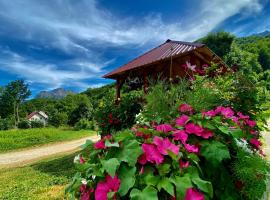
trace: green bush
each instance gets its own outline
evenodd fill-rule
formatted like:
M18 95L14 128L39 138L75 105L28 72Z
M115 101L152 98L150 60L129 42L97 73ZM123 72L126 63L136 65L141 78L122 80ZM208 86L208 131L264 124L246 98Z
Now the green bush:
M77 108L72 111L69 117L68 122L69 125L73 126L81 119L92 119L93 117L93 107L91 103L89 102L85 103L83 103L79 104Z
M31 122L30 121L25 119L26 120L21 120L18 124L18 128L21 129L27 129L31 128Z
M4 119L0 118L0 130L8 130L13 128L14 126L14 118L13 120L10 116L10 118L2 118Z
M62 113L57 111L54 111L49 117L49 124L55 127L59 127L59 126L67 124L68 119L68 115L66 113Z
M31 122L31 127L34 128L43 128L45 126L44 122L43 122L39 120L34 120L32 121Z
M95 121L95 120L88 121L90 120L84 118L82 119L81 119L75 124L74 129L77 130L87 130L85 129L93 130L97 130L97 125Z
M119 103L117 105L115 102L115 96L114 92L108 93L106 97L105 97L100 101L99 106L96 111L95 114L95 119L102 134L104 134L113 133L122 129L130 128L135 122L135 117L140 111L142 107L142 95L143 97L142 91L132 91L130 92L122 95L122 97Z

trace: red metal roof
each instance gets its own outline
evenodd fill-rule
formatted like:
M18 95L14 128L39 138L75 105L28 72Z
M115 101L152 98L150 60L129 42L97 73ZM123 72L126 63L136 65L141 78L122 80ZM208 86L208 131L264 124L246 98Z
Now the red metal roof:
M168 58L183 54L187 52L192 51L200 47L204 47L204 44L198 43L185 42L179 41L167 40L166 42L155 48L138 57L133 60L122 66L103 76L105 78L111 78L120 73L126 71L156 62L157 61L168 59Z
M36 111L35 111L31 113L27 116L27 119L29 119L33 117L35 115L39 113Z

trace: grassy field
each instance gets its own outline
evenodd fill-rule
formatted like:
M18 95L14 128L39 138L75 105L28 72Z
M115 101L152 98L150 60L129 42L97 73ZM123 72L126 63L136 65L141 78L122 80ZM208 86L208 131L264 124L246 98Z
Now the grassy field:
M97 132L87 130L75 131L71 129L67 128L41 128L39 129L28 129L22 130L20 129L4 131L0 131L0 153L29 147L39 146L43 144L48 144L48 143L64 141L68 140L77 139L95 134Z
M73 155L64 156L53 159L48 159L33 165L21 168L5 169L0 170L0 199L13 200L22 200L26 199L37 200L53 199L55 200L60 199L64 199L64 192L65 188L74 174L74 170L73 159L76 154L71 154Z

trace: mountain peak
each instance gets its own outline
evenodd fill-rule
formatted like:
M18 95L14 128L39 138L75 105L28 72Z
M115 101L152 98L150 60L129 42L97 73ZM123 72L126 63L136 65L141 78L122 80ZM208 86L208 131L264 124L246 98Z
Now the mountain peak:
M64 88L58 88L48 91L41 91L41 92L37 94L36 98L46 98L61 99L68 95L69 94L74 94L74 92L69 90L65 90Z
M270 31L269 30L265 30L265 31L259 33L253 34L253 36L257 36L262 37L269 36L270 35Z

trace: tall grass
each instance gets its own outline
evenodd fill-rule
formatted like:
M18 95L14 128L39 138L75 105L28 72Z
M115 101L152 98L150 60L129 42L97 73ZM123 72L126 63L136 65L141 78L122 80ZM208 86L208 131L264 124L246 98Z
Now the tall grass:
M23 129L25 130L17 129L4 131L0 131L0 152L4 152L23 148L38 146L44 144L69 140L76 139L83 137L88 136L95 134L95 133L96 132L87 130L75 131L71 129L67 128L37 128L33 129Z

